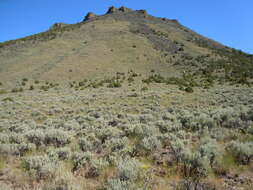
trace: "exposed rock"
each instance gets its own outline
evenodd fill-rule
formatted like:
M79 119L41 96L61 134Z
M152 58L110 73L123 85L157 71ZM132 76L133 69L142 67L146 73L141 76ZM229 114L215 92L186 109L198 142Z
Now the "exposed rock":
M124 12L131 12L132 10L126 7L123 6L119 8L119 11Z
M172 22L176 24L180 24L178 20L176 19L171 19L171 23Z
M67 25L68 24L62 23L54 23L56 24L52 24L54 25L50 27L50 30L54 29L61 28Z
M109 8L106 14L109 14L114 13L120 11L118 9L113 6Z
M87 14L85 17L84 21L86 21L92 18L96 17L96 15L94 13L90 12L88 13Z
M143 14L145 18L146 17L148 16L148 14L146 10L145 10L138 10L138 12Z

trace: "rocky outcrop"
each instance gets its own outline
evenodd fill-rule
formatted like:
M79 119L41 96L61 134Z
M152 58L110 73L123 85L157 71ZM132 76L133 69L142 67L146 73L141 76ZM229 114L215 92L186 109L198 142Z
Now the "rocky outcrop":
M109 8L106 14L111 14L119 11L119 9L118 9L113 6Z
M109 8L107 12L107 14L115 13L124 12L129 12L133 11L133 10L123 6L119 8L119 9L113 6Z
M138 10L138 12L143 14L145 17L149 15L148 14L146 10Z
M90 12L88 13L87 14L84 19L83 21L86 21L95 17L97 16L93 13L91 12Z
M68 24L62 23L57 23L53 24L50 28L50 30L61 28L67 25Z
M119 8L119 11L124 12L129 12L133 11L133 10L123 6Z

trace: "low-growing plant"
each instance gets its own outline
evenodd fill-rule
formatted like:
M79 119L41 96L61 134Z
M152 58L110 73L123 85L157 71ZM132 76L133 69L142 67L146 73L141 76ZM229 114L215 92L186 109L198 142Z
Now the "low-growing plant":
M159 151L162 147L162 145L159 139L155 136L150 136L152 137L145 137L136 145L135 152L137 152L141 154L149 154L155 151Z
M75 171L83 167L88 163L90 163L94 156L91 152L75 152L77 153L73 153L72 157L73 165L73 171Z
M248 142L242 143L244 142L232 141L228 148L231 150L235 157L238 162L238 163L243 164L249 164L250 162L253 158L253 142Z
M122 86L121 82L117 80L114 80L106 86L109 88L120 88Z
M49 158L55 159L58 160L68 160L71 156L71 152L70 148L66 147L62 147L64 148L59 148L52 150L48 153Z
M50 129L46 131L45 132L45 144L51 144L57 147L64 146L67 144L69 144L71 141L71 135L70 137L69 133L59 129Z
M91 178L100 176L103 170L109 166L109 163L105 160L101 158L99 159L92 159L88 167L89 167L88 171L85 176L88 178Z
M23 92L23 88L19 87L21 88L13 88L11 91L12 93Z
M25 134L25 138L29 141L27 142L34 143L37 147L43 145L45 141L45 132L43 130L39 129L35 130L31 130L26 133Z
M51 160L48 156L31 156L33 157L28 157L23 159L22 165L25 170L28 171L31 176L37 179L49 179L54 177L57 165L57 163L55 160Z
M34 144L28 143L22 143L20 144L0 144L0 153L3 155L7 155L24 156L25 154L26 153L32 151L36 149L36 146Z
M120 161L117 167L118 169L119 175L119 179L123 181L134 181L138 179L140 175L140 164L137 160L133 159L125 159Z
M3 99L2 100L2 101L6 102L10 101L8 102L13 102L15 100L11 97L7 97Z

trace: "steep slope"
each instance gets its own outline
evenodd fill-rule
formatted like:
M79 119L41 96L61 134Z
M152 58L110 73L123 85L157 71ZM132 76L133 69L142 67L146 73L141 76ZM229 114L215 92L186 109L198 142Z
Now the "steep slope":
M7 84L11 84L24 78L31 78L35 80L42 80L55 81L60 83L75 80L80 80L84 78L101 78L117 72L126 72L130 70L147 75L152 69L167 77L179 76L183 72L187 71L189 73L198 72L204 69L210 70L208 63L220 61L218 68L213 69L224 69L226 64L231 64L231 60L237 64L242 64L241 59L246 65L245 70L248 71L248 65L252 65L252 56L231 49L198 34L181 25L178 21L155 17L148 15L145 10L134 11L124 7L118 9L111 7L105 15L99 16L89 13L82 22L76 24L68 25L60 23L53 26L46 32L38 34L21 39L0 44L0 80ZM229 73L233 73L233 69L230 68ZM252 76L252 72L248 74Z

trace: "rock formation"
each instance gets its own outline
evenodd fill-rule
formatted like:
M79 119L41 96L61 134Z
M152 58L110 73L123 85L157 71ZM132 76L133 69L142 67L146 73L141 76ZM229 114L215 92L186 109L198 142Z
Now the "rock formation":
M84 19L84 21L86 21L92 18L96 17L96 15L94 13L90 12L88 13L87 14Z

